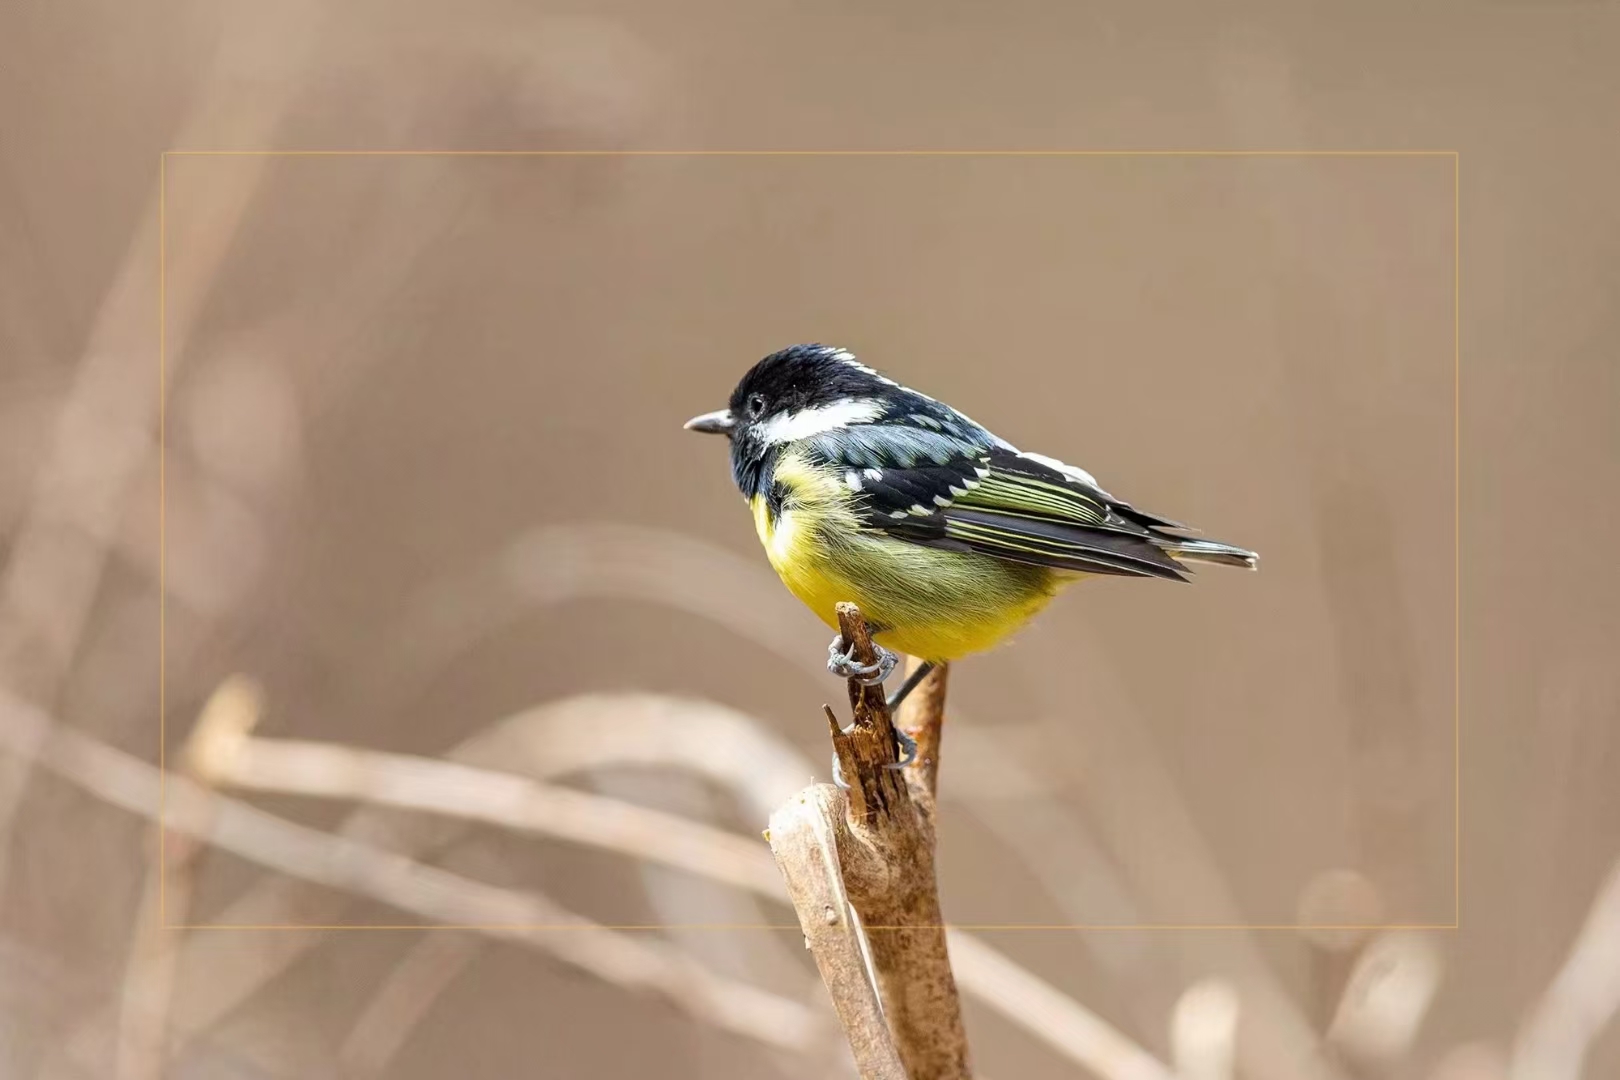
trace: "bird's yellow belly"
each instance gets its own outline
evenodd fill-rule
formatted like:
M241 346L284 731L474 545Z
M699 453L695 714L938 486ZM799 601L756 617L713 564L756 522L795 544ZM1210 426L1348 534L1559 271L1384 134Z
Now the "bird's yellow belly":
M755 525L770 562L790 591L827 625L837 630L836 604L847 601L857 602L869 624L879 629L874 639L893 650L934 661L951 660L993 647L1043 609L1065 579L1043 568L1018 565L975 554L935 550L857 528L852 521L829 522L818 530L812 516L786 509L773 520L761 500L754 500Z

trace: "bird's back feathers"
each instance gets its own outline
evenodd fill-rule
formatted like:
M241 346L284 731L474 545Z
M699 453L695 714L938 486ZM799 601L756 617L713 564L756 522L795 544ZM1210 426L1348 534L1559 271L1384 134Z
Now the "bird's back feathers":
M1178 536L1184 525L1139 510L1099 489L1086 474L1048 458L1023 454L959 414L940 420L936 414L948 408L930 401L933 409L911 415L930 417L934 424L873 422L822 432L809 442L812 459L841 474L858 506L863 525L916 544L948 550L972 551L1009 561L1083 573L1186 579L1182 560L1254 566L1254 554L1228 545Z

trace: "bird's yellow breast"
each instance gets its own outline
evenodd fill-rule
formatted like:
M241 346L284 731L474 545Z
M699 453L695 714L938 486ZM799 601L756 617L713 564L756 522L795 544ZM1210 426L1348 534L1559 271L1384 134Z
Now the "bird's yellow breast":
M837 489L839 481L829 472L814 469L801 459L789 457L779 463L773 478L789 492L773 516L767 497L757 495L750 501L757 533L770 562L786 586L823 621L836 628L836 603L848 601L860 602L857 591L835 571L823 536L831 530L845 530L852 535L859 527L852 508Z
M869 623L880 628L875 639L886 647L929 660L949 660L994 646L1043 608L1061 584L1073 578L1043 568L1009 563L979 554L927 548L861 527L852 494L837 471L817 468L791 453L778 462L773 478L784 494L773 515L768 498L757 495L750 500L757 533L771 563L788 589L829 626L837 629L836 604L847 601L857 602Z

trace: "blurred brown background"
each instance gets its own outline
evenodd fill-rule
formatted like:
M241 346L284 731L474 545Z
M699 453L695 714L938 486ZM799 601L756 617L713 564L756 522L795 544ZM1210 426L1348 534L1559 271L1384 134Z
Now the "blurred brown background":
M1415 13L922 7L886 9L611 4L586 12L502 4L93 5L76 1L0 11L0 664L8 695L134 758L158 760L159 482L166 500L166 747L172 766L211 692L237 672L264 686L262 734L438 757L522 709L591 692L637 690L729 705L805 761L752 786L764 804L827 772L819 706L842 692L819 668L827 633L774 582L726 470L723 445L680 431L762 354L794 341L825 340L968 412L1016 443L1082 464L1118 495L1262 553L1259 575L1206 570L1192 589L1113 580L1079 586L1006 649L957 665L942 785L941 889L948 918L974 924L1453 923L1457 932L1001 931L986 940L1165 1058L1178 999L1201 978L1237 990L1240 1076L1599 1077L1620 1073L1614 944L1570 952L1620 849L1616 578L1600 546L1614 522L1619 217L1611 199L1619 12L1611 5L1494 3ZM810 1057L723 1030L549 954L449 931L202 931L152 936L150 788L119 808L85 763L11 725L0 802L6 833L0 963L7 1076L143 1076L130 1031L169 1030L174 1076L839 1076L838 1033L821 1029ZM1454 877L1453 161L1452 157L170 157L163 172L167 456L161 480L156 450L160 153L162 149L1407 149L1461 152L1461 879ZM621 856L481 825L421 858L611 924L792 923L789 909ZM433 921L210 849L185 868L170 922L385 924ZM653 934L684 956L827 1013L792 931L706 929ZM764 811L684 769L621 765L572 775L576 787L757 835ZM969 1001L976 1060L994 1077L1073 1076L1075 1066L995 1011ZM1381 1044L1344 1018L1345 980L1389 948L1398 976ZM351 803L242 792L261 809L324 831L341 827ZM1591 1037L1583 1074L1545 1065ZM425 985L418 1012L379 1002ZM612 702L590 715L612 737Z

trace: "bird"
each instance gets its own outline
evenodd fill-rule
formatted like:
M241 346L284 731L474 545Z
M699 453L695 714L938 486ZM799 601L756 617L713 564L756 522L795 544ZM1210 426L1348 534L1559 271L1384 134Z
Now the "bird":
M729 437L732 478L750 506L757 535L773 568L790 591L836 632L838 602L857 603L879 648L877 664L860 664L839 636L829 646L828 668L835 674L878 686L892 673L901 652L923 661L888 703L896 707L934 666L994 647L1033 618L1067 585L1091 575L1187 580L1190 562L1258 568L1257 553L1228 543L1188 536L1192 528L1142 510L1104 490L1091 473L1044 454L1023 451L960 412L869 367L847 349L811 342L789 346L761 358L738 382L725 408L693 417L685 429Z

